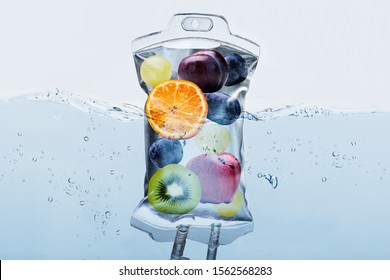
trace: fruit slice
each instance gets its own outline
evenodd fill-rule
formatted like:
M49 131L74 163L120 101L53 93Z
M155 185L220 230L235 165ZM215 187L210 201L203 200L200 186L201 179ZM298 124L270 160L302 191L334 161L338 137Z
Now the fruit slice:
M197 176L194 172L183 166L176 164L170 164L158 170L150 179L148 187L148 199L151 205L158 211L168 214L184 214L189 212L195 208L200 201L201 195L201 189L200 182Z
M145 113L148 119L149 123L153 130L163 137L173 139L185 139L193 137L198 133L204 122L207 115L208 109L207 101L201 89L195 84L191 82L183 80L169 80L161 83L154 87L150 93L146 102L145 109Z
M230 217L235 215L239 212L242 207L243 201L243 196L242 191L238 190L235 195L234 200L229 203L214 204L214 208L218 214L224 217Z
M235 156L227 152L224 152L220 154L205 154L194 157L187 164L187 168L196 173L199 178L201 184L202 192L201 203L212 203L216 204L223 203L228 203L232 201L240 183L241 169L240 163Z
M204 124L200 131L195 137L196 142L199 148L204 152L208 154L216 154L224 152L229 145L231 140L230 131L225 127L212 122Z

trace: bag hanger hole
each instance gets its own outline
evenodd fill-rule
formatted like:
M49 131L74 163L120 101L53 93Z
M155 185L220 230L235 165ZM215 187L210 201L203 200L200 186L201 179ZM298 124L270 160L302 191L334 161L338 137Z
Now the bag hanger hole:
M210 18L204 17L197 17L189 16L191 17L187 17L182 20L182 28L187 31L200 31L207 32L211 30L213 26L213 22Z
M199 28L199 21L196 19L192 19L191 23L191 27L195 29Z

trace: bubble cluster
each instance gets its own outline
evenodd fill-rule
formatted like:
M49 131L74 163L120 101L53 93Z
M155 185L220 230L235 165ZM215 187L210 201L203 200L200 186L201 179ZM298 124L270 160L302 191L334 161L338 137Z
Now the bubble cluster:
M263 178L268 181L268 182L272 188L276 189L277 188L279 183L278 182L278 177L271 174L265 173L258 173L257 176L259 178Z

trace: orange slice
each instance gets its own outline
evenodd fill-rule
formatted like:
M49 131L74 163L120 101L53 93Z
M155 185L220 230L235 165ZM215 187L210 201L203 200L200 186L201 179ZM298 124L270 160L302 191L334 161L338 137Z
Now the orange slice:
M154 87L150 93L146 102L145 109L145 113L153 130L163 137L173 139L187 139L193 137L198 133L204 122L207 115L208 107L207 101L201 89L194 83L184 80L167 80Z

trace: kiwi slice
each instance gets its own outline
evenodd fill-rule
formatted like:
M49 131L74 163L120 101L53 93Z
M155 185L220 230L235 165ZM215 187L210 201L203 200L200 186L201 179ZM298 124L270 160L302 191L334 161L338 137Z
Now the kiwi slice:
M168 214L184 214L189 212L195 208L200 201L201 195L201 185L198 176L191 170L179 164L170 164L158 170L151 178L148 185L148 199L151 205L158 211Z

